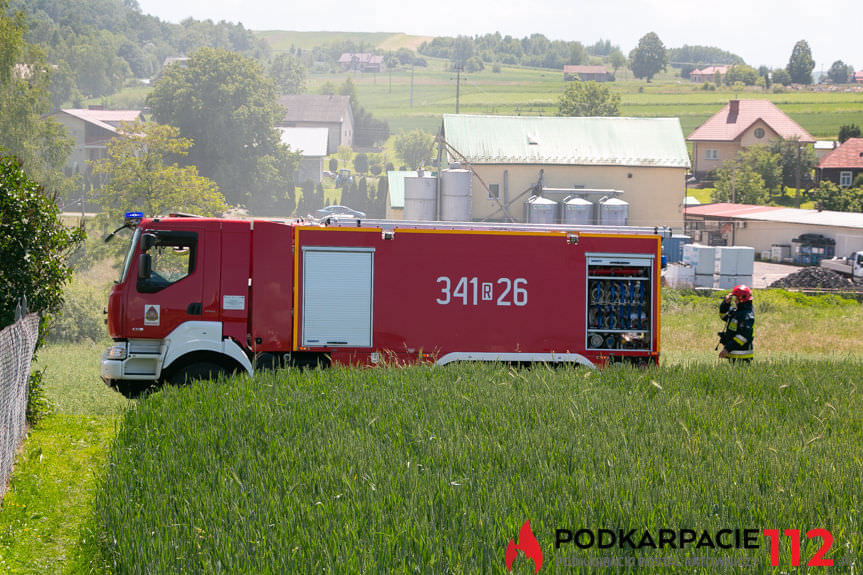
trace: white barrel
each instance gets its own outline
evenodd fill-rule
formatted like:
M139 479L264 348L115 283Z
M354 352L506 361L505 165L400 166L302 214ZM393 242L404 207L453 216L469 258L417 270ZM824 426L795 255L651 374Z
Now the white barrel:
M629 206L628 202L617 198L607 198L599 202L599 224L606 226L627 226Z
M430 176L421 176L406 176L404 179L404 204L405 208L404 219L411 220L431 221L435 220L436 206L436 190L437 178Z
M450 169L441 171L441 221L472 221L472 172L462 169Z
M527 220L530 223L545 224L556 224L558 220L558 203L545 197L537 196L531 196L526 203L527 215Z
M591 225L593 221L594 204L585 198L574 196L566 199L562 204L563 212L563 223L569 225Z

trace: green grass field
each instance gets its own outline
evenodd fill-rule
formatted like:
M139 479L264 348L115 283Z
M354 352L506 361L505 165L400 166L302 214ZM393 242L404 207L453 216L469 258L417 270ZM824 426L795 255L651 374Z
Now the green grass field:
M860 557L863 417L859 413L863 360L863 305L833 296L812 297L775 290L756 292L758 360L747 369L738 370L715 360L718 296L706 297L695 292L663 290L662 367L648 370L511 369L492 366L423 367L292 372L163 391L143 401L127 402L98 380L98 358L105 342L48 346L39 356L57 412L29 433L0 513L0 571L13 573L414 572L502 572L503 547L528 518L549 562L567 554L553 550L554 528L652 527L830 529L836 541L829 557L839 562ZM758 559L759 572L770 572L767 550L734 553ZM527 574L530 563L520 558L513 572ZM787 573L790 560L786 545L781 559Z
M502 551L524 521L529 519L549 563L562 556L605 556L605 551L553 550L555 528L690 528L715 532L724 528L828 528L837 542L828 557L839 563L854 558L863 545L860 527L863 421L859 413L863 362L773 361L770 370L698 365L649 370L610 368L599 372L541 367L527 370L471 365L443 369L424 367L282 373L216 385L200 384L157 394L128 413L110 455L110 464L96 506L110 560L122 571L157 572L314 573L407 572L436 573L505 573ZM770 556L764 547L757 551L652 550L622 554L639 557L751 557L764 572ZM814 542L802 548L804 558L814 555ZM688 573L712 573L711 569L690 569ZM523 561L519 573L533 566Z

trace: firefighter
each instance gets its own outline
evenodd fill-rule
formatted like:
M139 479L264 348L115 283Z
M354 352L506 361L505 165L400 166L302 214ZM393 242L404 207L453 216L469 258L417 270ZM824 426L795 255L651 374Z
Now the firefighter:
M725 297L719 308L720 315L726 323L726 330L720 334L720 342L723 348L719 355L720 358L726 358L736 361L750 362L754 356L753 342L754 334L754 314L751 289L745 285L738 285Z

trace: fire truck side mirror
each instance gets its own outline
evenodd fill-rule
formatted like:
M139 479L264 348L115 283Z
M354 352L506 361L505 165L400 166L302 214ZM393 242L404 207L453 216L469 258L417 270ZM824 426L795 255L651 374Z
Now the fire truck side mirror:
M156 241L156 236L150 233L146 233L141 235L140 242L140 247L142 252L146 252L155 245Z
M139 256L138 274L138 278L142 280L149 279L152 273L152 262L151 255L147 253L144 253Z

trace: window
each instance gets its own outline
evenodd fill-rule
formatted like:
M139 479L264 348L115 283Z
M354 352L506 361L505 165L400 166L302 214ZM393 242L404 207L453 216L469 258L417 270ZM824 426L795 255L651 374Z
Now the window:
M754 130L754 136L759 139L763 138L765 134L765 130L763 128L759 127Z
M705 159L708 160L718 160L719 158L718 150L716 149L706 149L705 152Z
M499 184L489 184L488 197L490 199L500 199L500 194L499 190L500 188Z
M840 187L850 187L852 184L852 171L841 171L840 174L839 183Z
M197 233L193 232L165 232L142 233L142 247L147 246L145 253L150 259L150 274L145 277L139 277L137 287L139 293L155 293L172 285L191 275L195 269Z

